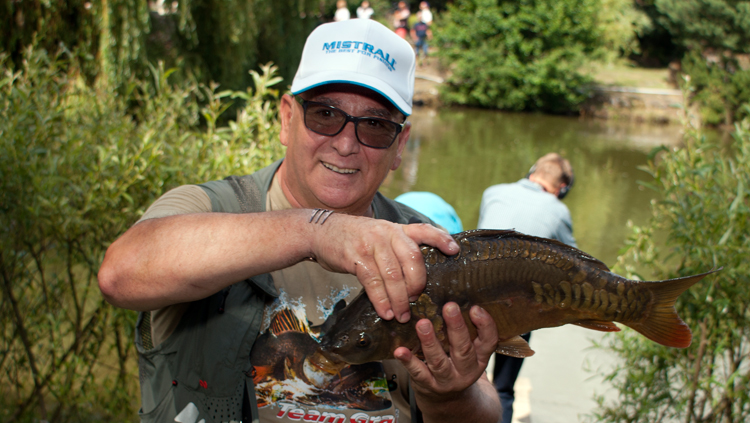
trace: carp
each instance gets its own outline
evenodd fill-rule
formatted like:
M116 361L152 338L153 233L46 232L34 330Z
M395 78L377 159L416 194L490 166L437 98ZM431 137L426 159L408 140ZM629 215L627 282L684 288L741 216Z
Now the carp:
M392 358L396 347L405 346L419 355L419 343L415 327L417 321L423 318L430 319L445 351L450 350L442 314L443 304L452 301L458 304L473 339L478 335L469 317L469 308L478 304L493 317L498 329L497 353L518 357L525 357L535 354L520 335L536 329L572 324L599 331L620 331L613 321L628 326L653 341L669 347L684 348L691 344L692 332L677 314L674 304L680 294L706 276L721 269L713 270L702 274L661 281L641 281L629 280L611 272L605 264L584 252L554 240L530 236L510 230L474 230L453 235L461 249L457 255L447 256L434 247L421 246L427 270L426 287L417 301L410 303L412 317L408 323L380 319L364 291L346 307L340 302L322 326L319 347L319 366L331 369L344 363L357 364Z

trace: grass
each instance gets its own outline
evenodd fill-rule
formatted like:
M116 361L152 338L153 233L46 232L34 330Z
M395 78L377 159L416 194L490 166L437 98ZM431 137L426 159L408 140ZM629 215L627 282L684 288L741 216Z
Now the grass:
M594 78L598 85L664 89L675 89L676 87L669 83L669 68L646 68L636 67L626 62L617 62L608 64L600 63L593 64L588 70L588 74Z

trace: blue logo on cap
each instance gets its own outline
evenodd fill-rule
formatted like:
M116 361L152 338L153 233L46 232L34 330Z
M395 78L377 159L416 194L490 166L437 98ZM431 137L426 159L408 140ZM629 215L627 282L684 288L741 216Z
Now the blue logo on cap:
M374 45L360 41L334 41L330 43L324 43L323 48L326 54L337 53L352 53L361 54L378 60L387 66L390 71L394 71L396 62L395 58L390 57L390 53L384 53L382 49L376 48Z

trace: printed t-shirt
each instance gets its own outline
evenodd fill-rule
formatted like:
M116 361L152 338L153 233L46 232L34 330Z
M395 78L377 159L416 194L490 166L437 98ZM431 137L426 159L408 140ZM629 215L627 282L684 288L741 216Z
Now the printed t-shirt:
M361 290L361 285L353 275L328 272L316 263L305 261L271 273L280 294L278 298L266 304L261 332L254 345L251 355L260 420L264 423L298 421L344 423L393 423L410 421L410 411L408 403L408 373L395 359L347 367L336 375L325 375L315 371L306 359L316 350L316 327L321 326L337 301L344 299L348 304ZM199 186L181 186L166 193L150 207L139 222L147 219L181 214L211 211L210 198ZM174 331L188 304L177 304L152 312L152 336L156 346ZM274 177L267 196L266 210L275 211L292 208L281 188L278 178Z

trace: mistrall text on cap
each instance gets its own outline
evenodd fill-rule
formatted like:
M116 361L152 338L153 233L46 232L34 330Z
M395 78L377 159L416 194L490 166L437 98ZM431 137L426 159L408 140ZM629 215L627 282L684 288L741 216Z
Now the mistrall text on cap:
M386 65L390 71L394 71L396 62L395 58L390 57L389 53L383 53L382 49L376 48L374 45L360 41L334 41L330 43L324 43L323 49L326 54L335 53L353 53L362 54L368 57L372 57L380 61Z

